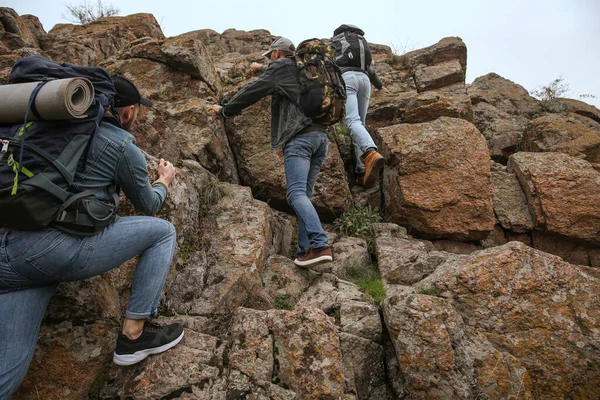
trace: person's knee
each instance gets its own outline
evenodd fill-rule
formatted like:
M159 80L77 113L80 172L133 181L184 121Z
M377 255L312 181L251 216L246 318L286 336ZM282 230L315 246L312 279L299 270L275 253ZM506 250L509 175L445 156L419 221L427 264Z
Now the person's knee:
M171 222L164 220L162 220L164 224L164 226L163 228L165 232L164 236L171 237L174 242L176 239L176 230L174 226Z
M153 217L152 226L153 233L151 234L154 236L156 243L171 243L174 245L176 242L176 230L173 224L166 220L158 218Z
M307 197L306 191L306 187L304 188L295 188L289 189L286 193L286 198L289 205L293 208L294 208L298 201L301 197Z
M360 117L357 112L356 114L347 115L345 119L345 125L351 130L357 125L362 125L362 122Z

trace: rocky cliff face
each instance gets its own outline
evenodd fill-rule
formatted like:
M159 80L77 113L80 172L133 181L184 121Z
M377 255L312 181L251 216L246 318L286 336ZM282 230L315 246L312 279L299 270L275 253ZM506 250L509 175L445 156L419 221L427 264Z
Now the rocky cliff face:
M353 184L350 138L339 126L330 133L330 151L312 198L323 220L330 222L357 204L381 206L385 223L373 224L370 242L328 230L337 261L315 272L296 267L288 255L294 251L295 220L286 204L282 155L269 149L269 100L263 100L226 122L206 109L254 79L249 67L274 38L268 31L201 30L166 39L152 14L106 18L84 26L58 25L47 33L37 19L0 7L0 79L4 83L16 58L39 53L56 61L100 66L132 78L156 106L143 110L134 133L154 169L160 156L178 165L178 175L160 216L175 223L179 243L161 302L162 321L181 320L187 329L183 342L174 349L129 368L114 366L110 359L123 310L126 306L135 259L106 274L86 281L63 284L49 306L30 371L15 398L256 399L493 399L599 398L600 394L600 272L600 110L570 98L542 104L518 85L492 73L466 86L467 48L460 38L446 38L429 47L396 57L387 46L373 45L376 68L387 90L373 93L367 124L386 159L385 173L376 188L366 192ZM379 303L348 280L348 265L375 264L387 293ZM126 202L121 214L134 213Z

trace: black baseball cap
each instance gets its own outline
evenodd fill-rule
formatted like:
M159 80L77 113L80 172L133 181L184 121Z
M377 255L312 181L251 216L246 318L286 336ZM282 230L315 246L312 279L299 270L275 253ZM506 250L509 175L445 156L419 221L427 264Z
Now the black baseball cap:
M116 75L111 77L114 83L116 94L114 100L114 107L123 107L132 105L141 104L150 107L152 106L152 102L148 99L141 97L140 93L136 86L130 80L123 76L119 75Z

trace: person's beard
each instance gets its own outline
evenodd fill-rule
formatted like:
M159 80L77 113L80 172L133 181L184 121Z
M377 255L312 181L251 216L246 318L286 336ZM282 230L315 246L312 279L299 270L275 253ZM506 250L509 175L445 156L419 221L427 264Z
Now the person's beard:
M126 121L121 121L121 126L122 124L123 129L129 132L131 132L131 131L133 127L133 119L130 119Z

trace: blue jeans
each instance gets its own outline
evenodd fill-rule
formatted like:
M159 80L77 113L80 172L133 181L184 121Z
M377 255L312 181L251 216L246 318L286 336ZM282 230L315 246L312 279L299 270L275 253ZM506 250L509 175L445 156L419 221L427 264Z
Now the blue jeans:
M348 71L343 73L343 78L345 82L347 94L345 123L349 130L352 139L356 162L356 172L364 172L366 166L360 161L360 157L370 148L377 148L371 136L365 127L366 118L371 92L371 85L367 74L359 71Z
M141 253L132 278L132 293L125 317L131 319L143 319L156 315L163 286L171 263L176 242L176 233L172 223L161 219L150 217L122 217L96 236L77 236L50 229L32 232L14 231L0 231L0 399L4 399L17 389L25 375L34 353L38 333L45 310L59 282L80 280L99 275L116 267Z
M286 196L288 202L298 217L298 226L299 230L298 243L300 250L296 257L303 257L309 248L328 246L328 239L324 232L318 215L310 199L318 174L328 151L329 141L326 133L320 130L296 135L286 143L284 151L284 163L287 189Z

